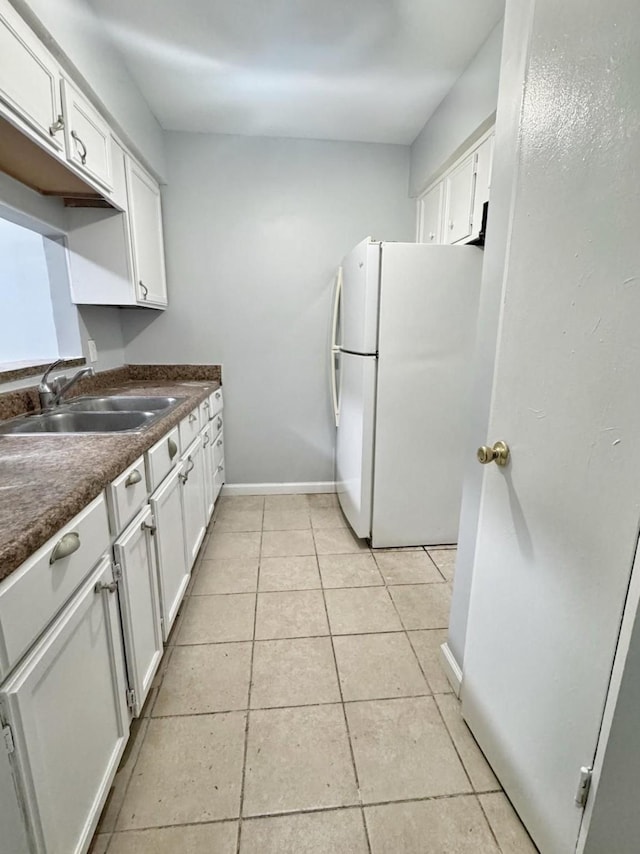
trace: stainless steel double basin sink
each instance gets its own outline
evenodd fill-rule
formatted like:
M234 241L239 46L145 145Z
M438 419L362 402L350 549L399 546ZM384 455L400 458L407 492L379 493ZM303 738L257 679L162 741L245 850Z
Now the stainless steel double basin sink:
M146 429L184 399L165 396L138 396L119 395L113 396L77 398L45 412L22 416L0 424L0 434L38 435L47 434L74 434L139 432Z

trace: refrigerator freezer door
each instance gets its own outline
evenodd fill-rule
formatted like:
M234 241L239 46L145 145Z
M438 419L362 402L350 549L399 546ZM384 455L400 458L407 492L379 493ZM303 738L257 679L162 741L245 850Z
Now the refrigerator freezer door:
M375 482L373 503L372 546L383 547L455 543L457 538L469 415L472 363L483 254L477 247L383 243L380 324L380 348L376 408Z
M342 264L343 276L341 316L342 329L341 348L346 351L361 354L376 354L378 347L378 318L380 255L380 244L367 239L356 246L345 258Z
M342 353L341 358L340 383L340 420L337 432L336 477L338 497L343 510L355 534L362 538L369 538L371 530L372 486L377 360L375 356L364 356Z

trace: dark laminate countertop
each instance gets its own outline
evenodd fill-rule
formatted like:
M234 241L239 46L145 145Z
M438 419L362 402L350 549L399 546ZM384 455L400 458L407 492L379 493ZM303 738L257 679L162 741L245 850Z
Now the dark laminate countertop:
M81 394L157 394L185 398L181 403L143 432L126 434L58 435L35 436L0 435L0 581L5 578L105 489L107 485L220 385L220 369L209 366L198 371L187 365L182 372L177 366L148 366L147 379L141 365L134 370L121 369L79 384Z

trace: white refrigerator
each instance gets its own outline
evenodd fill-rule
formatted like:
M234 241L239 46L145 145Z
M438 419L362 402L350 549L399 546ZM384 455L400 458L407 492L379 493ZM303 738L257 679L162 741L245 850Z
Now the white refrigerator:
M356 536L370 540L374 548L455 543L457 538L467 434L465 430L470 397L471 370L480 288L482 252L478 247L376 242L368 237L346 256L338 272L333 309L331 356L332 397L337 430L336 451L336 482L339 502Z

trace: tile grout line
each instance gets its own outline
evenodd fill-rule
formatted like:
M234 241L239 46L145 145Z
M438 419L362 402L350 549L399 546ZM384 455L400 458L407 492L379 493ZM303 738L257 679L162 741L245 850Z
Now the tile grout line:
M491 834L496 844L498 850L501 854L505 854L487 814L483 806L478 793L476 793L476 800L480 810L489 828Z
M390 585L388 585L387 580L383 575L386 587L395 610L403 628L405 636L411 648L432 696L434 705L447 735L461 766L471 788L471 794L476 795L476 791L459 750L453 738L438 704L425 673L421 665L415 649L412 643L407 629L395 602L388 589ZM428 555L429 559L435 564L430 555ZM377 562L374 553L374 560ZM382 575L382 571L379 566L379 568Z
M439 574L442 578L445 583L447 580L435 561L426 547L423 546L425 553Z
M334 641L332 631L320 567L319 557L317 551L317 546L314 532L313 537L316 553L316 558L318 565L323 602L326 616L335 671L340 698L340 703L348 739L350 755L356 783L361 816L367 847L368 854L372 854L372 848L365 813L359 777L348 719L335 649Z
M492 790L487 792L478 793L472 792L458 792L447 794L404 798L393 800L379 800L361 804L348 804L287 810L283 810L279 812L266 812L244 817L242 822L251 822L268 818L277 818L301 815L310 815L341 811L356 810L361 811L367 808L405 804L452 800L459 798L474 798L479 799L479 794L505 794L500 790ZM200 822L196 821L162 825L150 825L138 828L113 831L112 836L128 833L138 833L151 830L185 827L216 825L226 823L237 822L237 818L229 816Z
M258 569L256 579L256 585L253 626L253 635L251 643L251 649L249 675L249 682L247 694L247 704L245 726L241 782L236 848L236 854L240 854L242 838L242 834L244 803L249 734L251 699L256 638L259 581L260 583L260 556L258 562ZM264 530L260 531L259 555L261 555ZM263 499L262 506L262 519L264 526L265 503Z

